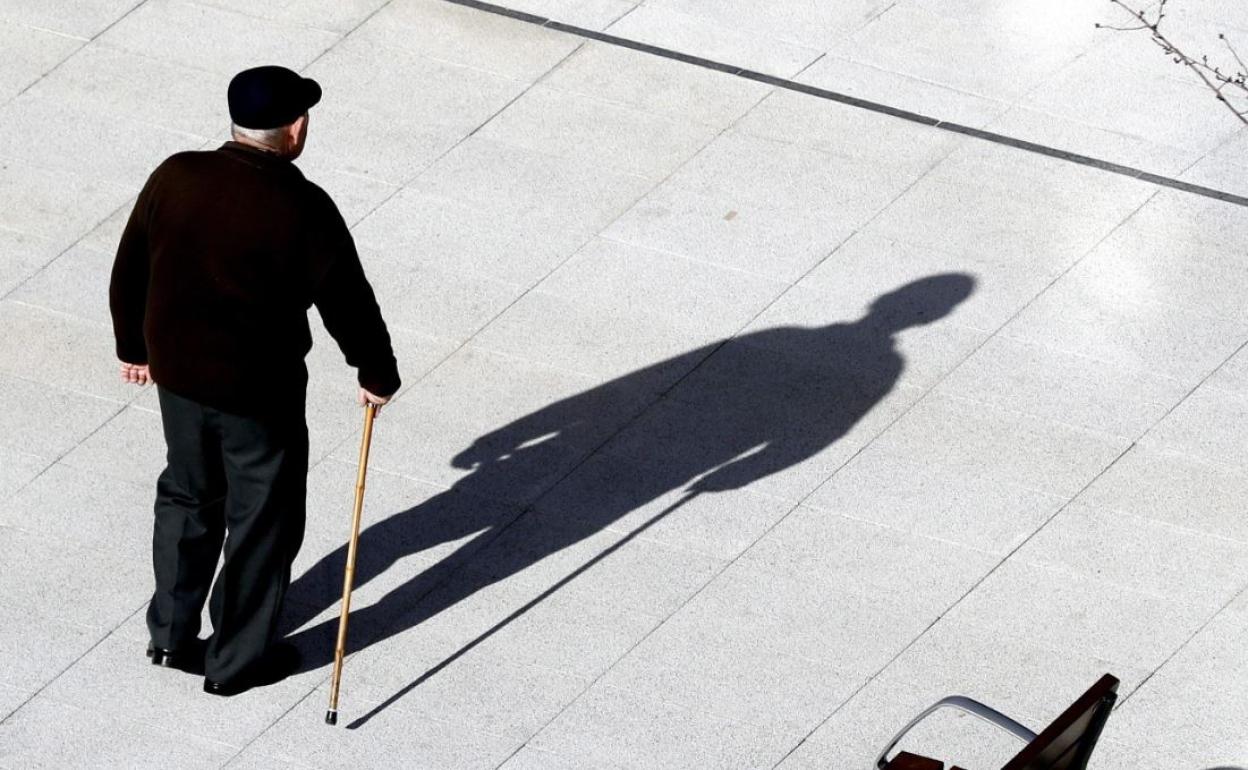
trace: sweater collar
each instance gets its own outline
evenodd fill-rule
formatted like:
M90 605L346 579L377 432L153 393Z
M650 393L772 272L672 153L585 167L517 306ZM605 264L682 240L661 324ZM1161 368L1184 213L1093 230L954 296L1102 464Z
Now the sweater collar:
M264 166L288 167L292 165L290 161L273 153L231 140L224 143L219 149L254 164Z

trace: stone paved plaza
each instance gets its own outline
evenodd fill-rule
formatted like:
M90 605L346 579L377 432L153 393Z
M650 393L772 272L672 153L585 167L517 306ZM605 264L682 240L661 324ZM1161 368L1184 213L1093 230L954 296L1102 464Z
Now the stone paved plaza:
M1039 730L1105 671L1123 683L1092 769L1197 770L1248 767L1248 260L1248 129L1143 35L1094 28L1124 18L1105 0L498 0L521 15L435 0L0 0L0 733L0 768L753 768L865 770L885 741L920 709L946 694L971 695ZM391 329L406 386L377 421L339 728L323 724L361 424L352 372L316 320L311 367L309 528L289 600L289 632L306 656L305 672L230 700L203 695L199 678L147 665L143 613L151 588L151 505L164 451L155 391L119 383L106 298L112 254L139 187L171 152L218 146L228 135L225 84L240 68L283 63L324 85L300 167L340 203ZM998 768L1018 747L975 719L946 715L926 723L906 746L960 759L971 770ZM1248 43L1248 5L1239 0L1170 0L1166 29L1197 52L1218 53L1217 31Z

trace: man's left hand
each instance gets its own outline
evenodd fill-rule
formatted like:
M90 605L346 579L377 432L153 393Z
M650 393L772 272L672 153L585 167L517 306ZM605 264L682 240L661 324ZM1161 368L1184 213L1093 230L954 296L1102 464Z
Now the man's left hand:
M147 385L152 381L150 375L149 366L146 364L134 364L121 362L120 367L121 378L123 382L131 383L141 385Z

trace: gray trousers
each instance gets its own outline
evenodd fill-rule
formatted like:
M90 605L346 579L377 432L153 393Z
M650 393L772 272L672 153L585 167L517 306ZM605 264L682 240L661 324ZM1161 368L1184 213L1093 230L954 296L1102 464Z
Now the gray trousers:
M199 634L201 611L212 587L208 613L213 627L205 659L205 676L215 681L228 681L246 673L274 641L292 564L304 535L308 441L302 398L282 413L248 417L226 413L158 388L167 451L167 466L158 479L153 546L155 589L146 617L153 646L171 649L186 648ZM213 577L222 552L225 559L213 585Z

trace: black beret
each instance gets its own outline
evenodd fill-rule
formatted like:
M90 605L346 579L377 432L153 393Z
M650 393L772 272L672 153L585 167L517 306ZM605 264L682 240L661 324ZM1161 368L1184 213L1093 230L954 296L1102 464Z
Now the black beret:
M292 123L320 100L322 91L318 83L284 67L271 65L244 70L233 77L228 87L228 101L232 123L245 128L258 129L276 128Z

